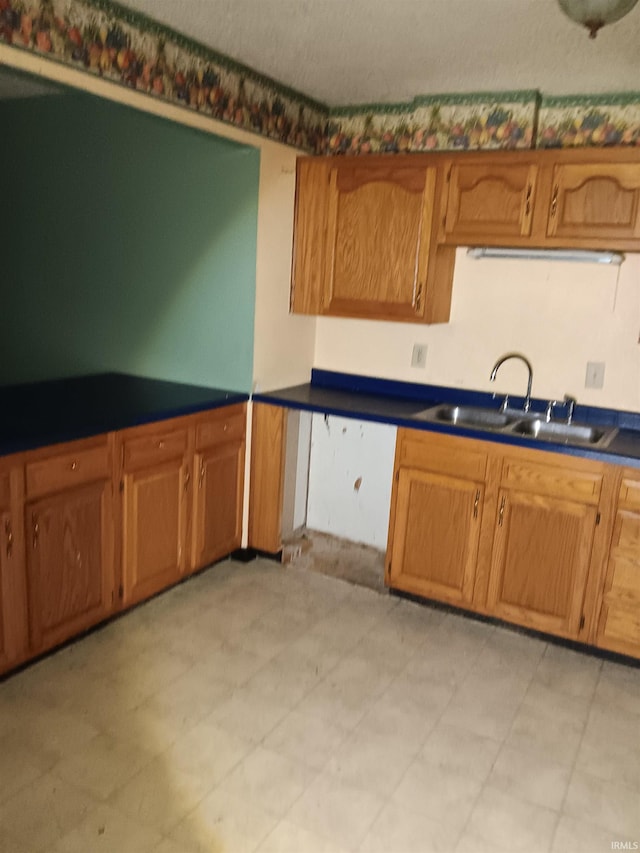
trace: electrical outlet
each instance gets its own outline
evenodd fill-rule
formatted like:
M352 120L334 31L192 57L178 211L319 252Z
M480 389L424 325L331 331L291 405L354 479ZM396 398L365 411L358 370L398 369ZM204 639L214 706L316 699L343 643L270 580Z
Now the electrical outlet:
M588 362L586 367L585 388L603 389L604 384L605 362Z
M421 368L426 368L427 346L428 345L416 343L413 347L412 353L411 364L412 367Z

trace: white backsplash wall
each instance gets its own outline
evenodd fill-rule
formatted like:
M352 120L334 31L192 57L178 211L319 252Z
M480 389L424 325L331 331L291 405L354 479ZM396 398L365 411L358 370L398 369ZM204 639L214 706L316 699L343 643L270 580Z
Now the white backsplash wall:
M477 260L468 257L464 248L457 251L450 324L431 325L317 318L314 367L325 369L416 382L523 395L526 388L526 370L520 362L507 362L500 370L495 384L489 382L490 369L500 355L514 349L528 356L534 368L533 395L547 399L572 394L581 403L640 412L640 255L629 255L620 267L555 261ZM604 388L598 390L584 388L587 361L605 362ZM427 344L426 369L411 368L411 356L414 343Z
M312 424L307 510L307 528L319 531L384 550L386 548L395 447L396 428L392 426L337 417L314 414Z

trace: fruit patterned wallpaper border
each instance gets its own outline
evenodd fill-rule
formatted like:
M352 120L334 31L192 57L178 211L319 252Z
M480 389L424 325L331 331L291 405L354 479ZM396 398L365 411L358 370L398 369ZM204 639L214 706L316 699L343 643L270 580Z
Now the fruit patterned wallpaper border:
M412 102L395 104L367 104L331 109L225 56L211 50L111 0L0 0L0 40L18 49L31 51L75 68L199 112L235 126L315 154L395 153L453 149L463 150L618 145L640 145L640 93L586 97L547 98L536 91L458 94L416 97Z

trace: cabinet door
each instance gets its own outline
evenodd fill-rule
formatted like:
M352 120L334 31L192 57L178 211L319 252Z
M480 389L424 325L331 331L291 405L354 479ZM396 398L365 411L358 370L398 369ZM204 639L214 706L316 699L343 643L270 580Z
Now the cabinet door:
M436 184L436 168L417 164L403 165L396 157L387 164L360 164L343 160L331 167L329 179L326 262L321 312L328 314L386 319L420 320L425 318L428 262Z
M15 492L22 473L20 469L0 471L0 673L8 669L24 658L27 646L26 580L24 566L23 532L21 498Z
M240 547L242 535L242 513L244 470L244 442L235 441L196 452L194 470L198 479L194 493L193 548L193 568L200 568L221 558Z
M417 470L400 468L395 497L395 519L386 571L386 581L389 586L427 597L455 604L469 603L472 599L483 501L483 486L475 482Z
M602 605L597 634L597 645L625 654L640 656L640 480L635 472L622 480L607 569Z
M487 244L504 242L504 237L524 237L530 235L538 167L533 163L502 164L484 161L480 162L462 163L457 161L448 167L448 191L445 222L445 239L456 243Z
M532 628L568 637L576 637L580 628L582 605L596 522L596 507L567 499L503 488L499 496L499 505L488 594L488 607L495 616Z
M557 164L553 172L553 187L547 225L547 235L551 237L584 240L599 239L611 241L640 238L640 163L597 163L593 164Z
M27 571L30 645L33 652L39 652L59 643L105 618L111 610L113 597L112 522L111 518L112 484L102 481L71 489L27 503L25 509L25 527L29 540L27 546Z
M123 604L128 605L146 598L178 581L186 572L188 557L187 551L190 490L190 470L188 450L188 430L164 428L154 425L153 429L143 428L128 434L123 443L122 454L124 468L122 504L123 522Z

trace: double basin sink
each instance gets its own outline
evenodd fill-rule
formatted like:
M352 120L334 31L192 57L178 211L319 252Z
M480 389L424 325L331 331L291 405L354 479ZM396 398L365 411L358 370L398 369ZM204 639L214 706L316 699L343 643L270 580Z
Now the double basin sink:
M487 408L468 405L441 404L417 413L416 417L423 420L507 435L511 435L573 446L587 446L595 449L607 447L619 430L614 427L604 427L575 423L566 423L558 421L548 421L542 414L508 409L503 412Z

